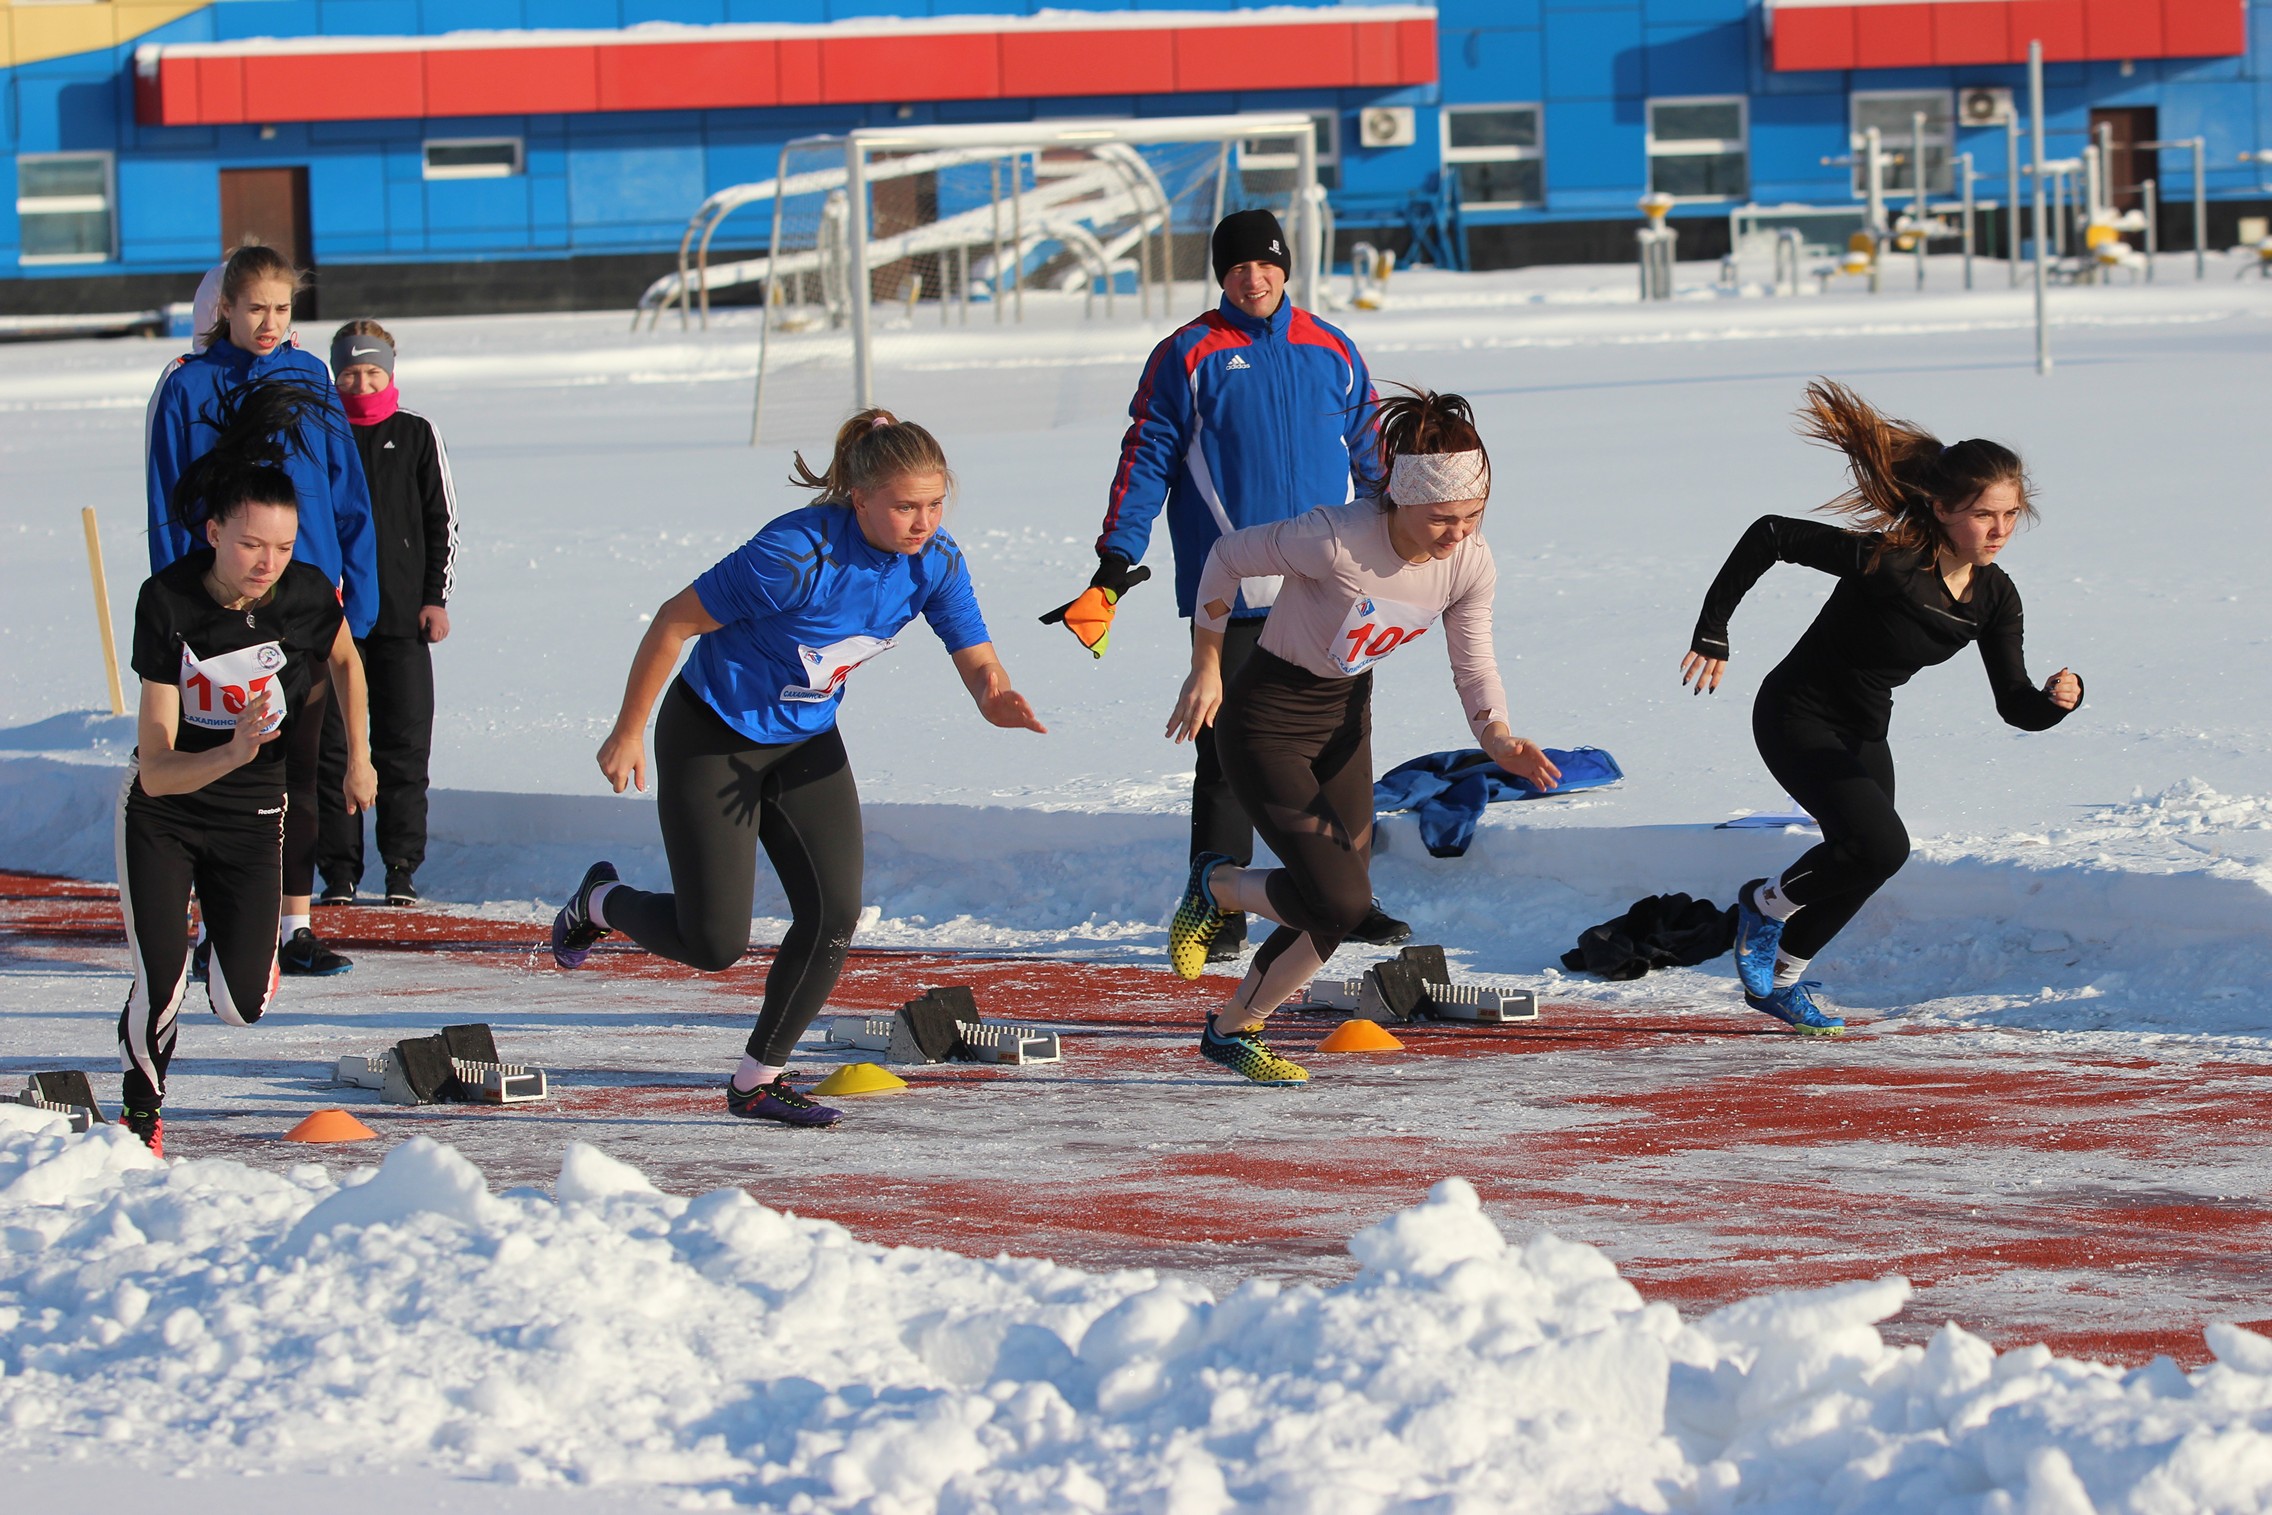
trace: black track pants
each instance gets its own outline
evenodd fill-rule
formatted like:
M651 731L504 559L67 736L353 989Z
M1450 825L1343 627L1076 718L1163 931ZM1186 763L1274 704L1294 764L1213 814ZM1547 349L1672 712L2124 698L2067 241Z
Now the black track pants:
M428 791L435 704L431 647L421 637L374 636L358 641L368 688L371 758L377 777L375 837L382 866L415 872L424 863L428 825ZM363 818L334 803L321 809L319 866L325 881L335 884L358 884L365 873ZM327 715L326 749L336 745L341 761L340 783L344 781L345 728L336 699Z
M1782 951L1795 958L1811 959L1838 934L1875 892L1898 872L1909 856L1910 838L1895 808L1895 773L1890 747L1882 740L1857 737L1773 697L1770 685L1754 704L1754 739L1772 774L1821 825L1824 840L1782 871L1782 891L1800 908L1783 930Z
M1252 863L1255 827L1224 769L1214 726L1201 728L1194 740L1195 772L1192 793L1191 858L1210 852L1225 855L1242 868ZM1221 678L1227 690L1256 650L1264 620L1258 618L1228 622L1221 652Z
M283 847L283 895L312 896L324 805L344 810L345 748L343 727L336 741L329 740L329 729L337 719L326 665L319 669L302 714L285 740L286 779L291 802L285 820Z
M277 936L284 798L270 814L223 817L142 794L131 767L120 801L115 834L119 887L134 980L118 1024L124 1103L132 1109L156 1109L163 1100L166 1076L178 1033L177 1017L186 994L189 947L187 907L193 885L213 951L206 994L216 1015L231 1025L255 1024L269 1008L277 987Z
M1301 935L1308 934L1321 960L1329 957L1371 909L1369 854L1374 811L1369 702L1371 675L1325 680L1258 648L1227 690L1215 726L1224 772L1255 827L1284 866L1267 875L1268 898L1284 925L1263 945L1255 964L1263 971Z
M756 850L761 843L790 903L793 921L769 968L762 1008L746 1051L765 1065L784 1066L836 983L857 923L863 874L863 833L856 785L840 737L834 729L791 745L758 745L734 731L681 681L675 681L662 703L653 738L657 806L674 892L656 893L618 886L604 899L605 922L651 952L701 970L719 972L735 963L749 945Z

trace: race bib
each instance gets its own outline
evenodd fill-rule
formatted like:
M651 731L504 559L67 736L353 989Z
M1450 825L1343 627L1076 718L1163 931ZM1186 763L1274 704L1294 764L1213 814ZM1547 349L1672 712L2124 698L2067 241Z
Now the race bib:
M1328 649L1328 659L1340 672L1352 675L1362 672L1393 651L1425 635L1438 618L1436 614L1384 599L1360 598L1351 606L1332 645Z
M784 685L780 697L791 702L818 703L833 698L856 667L893 647L896 639L856 635L820 648L799 645L799 659L805 675L805 683Z
M182 719L192 725L211 730L229 730L253 697L265 690L270 696L268 731L280 725L286 714L285 695L279 678L287 659L281 644L271 641L201 660L183 643L179 682Z

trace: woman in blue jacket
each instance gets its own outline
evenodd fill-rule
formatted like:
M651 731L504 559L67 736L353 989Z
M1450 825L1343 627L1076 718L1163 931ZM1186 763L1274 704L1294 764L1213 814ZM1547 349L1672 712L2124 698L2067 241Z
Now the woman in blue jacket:
M217 316L203 349L177 359L165 372L148 408L146 449L151 570L154 575L201 546L174 518L170 501L182 472L214 446L224 397L262 380L303 385L326 400L315 412L327 423L303 425L286 438L285 469L299 500L294 560L318 568L339 592L350 632L357 639L369 634L378 606L375 548L367 483L346 419L323 361L299 349L291 332L292 304L305 276L273 248L247 245L224 265ZM346 971L351 962L325 946L309 928L315 868L323 720L298 722L286 757L289 800L286 821L280 963L285 973L322 975ZM330 687L321 677L307 698L310 713L320 713Z

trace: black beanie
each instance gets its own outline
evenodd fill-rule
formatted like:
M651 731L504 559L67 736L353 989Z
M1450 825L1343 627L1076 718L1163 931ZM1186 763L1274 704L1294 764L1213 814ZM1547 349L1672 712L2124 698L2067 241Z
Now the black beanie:
M1215 228L1212 237L1212 253L1214 272L1219 286L1232 267L1247 262L1264 262L1274 264L1291 276L1290 254L1282 227L1274 214L1265 208L1235 212L1225 217Z

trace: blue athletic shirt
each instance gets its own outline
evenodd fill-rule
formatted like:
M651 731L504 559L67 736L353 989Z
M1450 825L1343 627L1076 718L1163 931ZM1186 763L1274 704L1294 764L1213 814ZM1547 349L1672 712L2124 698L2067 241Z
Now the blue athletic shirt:
M706 612L723 625L700 637L682 677L729 726L759 744L786 744L816 735L833 727L847 676L861 662L888 649L899 632L921 614L951 653L990 641L960 548L941 530L914 556L882 550L868 543L851 508L821 503L785 513L697 579L693 586Z

